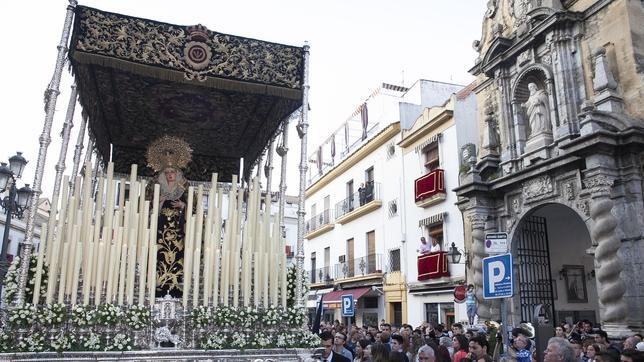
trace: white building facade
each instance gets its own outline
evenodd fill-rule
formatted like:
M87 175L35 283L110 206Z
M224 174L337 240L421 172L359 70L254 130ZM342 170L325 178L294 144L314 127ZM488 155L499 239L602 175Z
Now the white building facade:
M394 324L411 323L418 326L426 317L425 304L433 302L423 296L409 296L409 287L418 280L417 261L418 240L422 232L417 223L436 213L454 216L441 218L445 224L445 234L454 235L452 239L462 248L462 224L460 213L450 198L431 208L418 207L414 201L414 180L422 175L424 169L420 167L418 156L401 145L408 132L400 128L407 126L412 133L430 107L438 107L462 86L420 80L409 88L383 84L358 107L349 120L328 138L309 158L311 165L306 197L305 267L308 271L311 288L308 307L313 311L320 296L324 297L324 315L327 320L341 319L340 295L352 294L356 303L354 323L361 325L377 325L382 318ZM458 184L459 159L448 161L448 154L457 155L458 144L453 126L442 133L443 151L447 153L440 166L450 170L447 183L454 186ZM464 265L455 270L461 275L454 280L464 280Z

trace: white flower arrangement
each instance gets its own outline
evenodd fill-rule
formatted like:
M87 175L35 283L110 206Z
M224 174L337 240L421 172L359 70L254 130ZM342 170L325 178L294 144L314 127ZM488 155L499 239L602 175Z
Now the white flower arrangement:
M9 311L8 324L13 327L29 327L36 321L38 312L36 306L29 304L24 304L15 307Z
M271 306L263 310L261 313L260 312L262 325L268 327L272 327L277 325L281 322L282 316L281 310L273 306Z
M204 306L199 306L195 308L190 312L190 320L195 328L202 328L206 327L210 324L212 319L210 309Z
M229 338L227 334L223 333L219 333L215 332L216 333L209 334L207 338L204 339L200 347L207 350L223 349L229 345Z
M125 316L125 324L130 328L136 331L143 329L149 326L150 322L150 309L143 306L135 305L130 307Z
M114 326L118 324L123 315L121 307L110 303L101 304L97 310L97 314L96 319L97 323L104 326Z
M263 348L272 347L272 339L266 333L262 332L258 332L254 334L254 340L252 344L253 348Z
M110 344L105 346L105 351L124 351L132 349L132 341L130 337L126 334L122 333L117 333L111 341Z
M4 329L0 329L0 353L5 352L9 352L14 347L13 342L13 336Z
M15 256L8 270L4 280L3 299L6 304L8 304L15 299L18 290L19 278L20 256ZM33 292L35 284L35 277L37 265L37 255L32 255L30 258L30 263L28 273L28 280L25 289L25 300L31 301L33 298ZM45 298L47 289L48 273L48 268L46 264L43 264L40 289L40 294L42 301Z
M42 352L46 350L47 346L44 334L39 332L35 332L20 341L17 345L17 349L22 352Z
M238 326L245 328L250 328L255 326L259 319L258 311L253 308L249 307L245 307L238 310L237 317L238 315Z
M283 311L282 316L282 324L286 325L290 327L298 327L303 326L305 322L307 317L305 310L301 308L291 307Z
M296 302L295 294L297 282L296 284L296 270L295 266L289 266L287 273L287 306L290 308L296 305L295 300ZM301 271L303 285L302 286L302 295L307 295L309 287L307 282L308 275L305 270Z
M72 349L72 345L75 339L73 335L69 333L60 333L56 339L51 342L50 349L54 351L59 352L68 351Z
M66 307L62 304L54 303L56 304L45 305L40 311L37 316L38 321L41 325L46 326L57 326L63 324L65 320L66 314Z
M231 337L231 341L230 346L237 349L244 349L248 347L250 343L250 337L248 334L241 332L234 332Z
M97 311L92 307L88 305L77 305L72 309L71 322L72 324L78 327L85 327L95 325L97 316Z
M93 332L92 331L82 344L83 349L91 351L97 351L101 349L101 339L99 335Z
M234 308L221 306L215 308L212 317L212 321L215 326L220 327L231 327L236 325L236 311Z

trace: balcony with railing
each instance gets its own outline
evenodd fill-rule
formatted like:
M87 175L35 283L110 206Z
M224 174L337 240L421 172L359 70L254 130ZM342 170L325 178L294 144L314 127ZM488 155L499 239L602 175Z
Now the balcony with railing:
M445 200L446 194L444 183L444 169L435 169L415 180L415 202L418 207L427 207Z
M310 281L310 284L331 284L334 278L331 274L334 268L330 267L324 267L315 269L308 272Z
M333 217L333 213L331 209L327 209L322 212L312 217L306 221L305 226L305 239L311 239L316 237L333 229L334 228Z
M382 206L382 202L380 198L380 183L371 181L366 183L364 187L360 188L358 192L356 192L347 198L337 203L335 207L336 222L340 224L345 224Z
M372 275L380 278L385 271L384 259L382 254L371 254L369 255L339 263L334 266L334 274L337 280L367 276Z

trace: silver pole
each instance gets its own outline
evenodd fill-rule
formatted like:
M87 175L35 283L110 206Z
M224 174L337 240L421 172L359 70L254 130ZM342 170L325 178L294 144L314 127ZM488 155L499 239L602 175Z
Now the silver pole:
M25 238L23 244L19 274L19 281L16 299L16 304L21 305L24 303L28 272L33 244L34 221L38 205L39 198L42 193L41 185L46 161L47 150L51 140L50 134L52 126L62 73L64 67L68 41L70 33L75 7L77 4L77 0L69 0L66 16L60 42L57 48L58 52L54 74L46 92L46 115L41 136L39 137L40 145L33 185L33 193L30 203L26 224Z
M278 150L277 151L281 158L280 177L279 192L278 217L280 228L280 232L284 231L285 226L284 219L284 215L286 195L286 179L287 165L288 143L288 128L290 119L290 115L282 124L282 144L277 146Z
M82 152L84 145L83 146L87 122L87 118L85 114L83 114L81 123L78 134L77 142L75 148L73 160L73 165L70 182L71 184L70 195L74 195L76 185L75 180L75 176L78 174Z
M300 123L298 126L298 133L301 139L300 162L299 171L300 169L300 179L298 203L298 223L296 265L296 304L298 308L304 308L304 302L302 290L303 284L304 254L304 244L303 246L305 223L305 200L306 174L308 169L307 156L307 135L308 121L309 74L309 46L306 42L303 48L304 53L303 92L303 103Z
M266 189L269 194L271 193L272 181L273 159L273 149L274 139L271 139L267 152L268 152L267 160L264 167L267 172L265 172L266 182Z
M73 127L73 116L74 114L77 96L77 92L76 85L72 85L70 97L65 120L62 132L62 142L58 162L55 167L56 171L53 194L54 206L55 208L58 203L58 196L60 191L63 173L65 169L65 160L67 153L71 130ZM49 231L53 233L53 230Z

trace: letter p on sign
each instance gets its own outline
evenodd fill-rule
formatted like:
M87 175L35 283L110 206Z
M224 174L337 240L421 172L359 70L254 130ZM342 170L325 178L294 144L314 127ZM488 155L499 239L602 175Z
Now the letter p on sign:
M494 261L488 264L488 274L490 277L490 285L489 287L491 292L495 292L495 283L501 282L505 275L505 268L504 264L500 261Z

